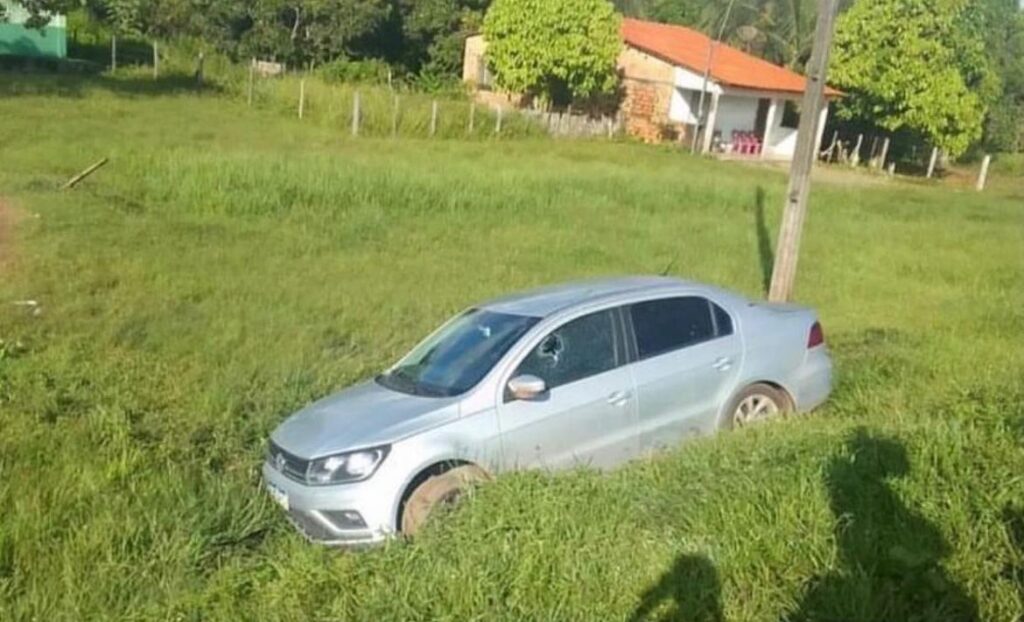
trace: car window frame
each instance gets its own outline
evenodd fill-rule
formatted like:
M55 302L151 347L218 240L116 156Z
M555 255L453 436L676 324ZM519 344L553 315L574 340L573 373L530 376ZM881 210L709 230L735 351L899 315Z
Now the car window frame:
M592 315L603 313L612 313L611 324L613 332L613 345L615 349L615 363L614 367L596 374L583 377L564 384L559 385L553 389L569 386L608 372L617 370L633 362L626 333L621 304L594 309L590 309L561 321L554 325L539 332L539 336L529 338L530 343L526 346L522 352L516 355L501 385L502 403L509 403L519 401L526 401L513 397L508 388L508 383L516 376L520 366L544 340L554 332L573 322Z
M714 339L726 337L736 334L737 329L735 319L726 307L716 302L712 298L705 297L708 302L714 328ZM730 326L730 332L723 334L719 326L718 319L718 315L715 309L720 309L729 320Z
M640 299L623 304L620 308L620 315L626 335L631 360L631 364L654 359L737 334L735 319L726 307L704 293L694 292L673 292L668 295ZM673 348L645 358L640 356L636 332L631 309L633 305L676 299L678 298L697 298L702 299L706 302L711 321L713 333L710 337ZM732 332L724 335L720 333L714 310L714 306L721 308L729 318L733 328Z

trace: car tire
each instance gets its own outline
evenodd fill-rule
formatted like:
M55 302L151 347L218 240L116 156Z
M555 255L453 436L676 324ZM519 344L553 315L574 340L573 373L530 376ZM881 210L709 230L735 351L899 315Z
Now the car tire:
M785 392L770 385L762 383L756 383L745 388L733 398L723 416L723 427L727 429L734 429L768 420L789 413L792 409L791 401Z
M405 502L401 518L401 533L407 537L413 537L438 509L454 505L464 493L476 485L489 479L487 473L475 465L462 465L430 477L417 487Z

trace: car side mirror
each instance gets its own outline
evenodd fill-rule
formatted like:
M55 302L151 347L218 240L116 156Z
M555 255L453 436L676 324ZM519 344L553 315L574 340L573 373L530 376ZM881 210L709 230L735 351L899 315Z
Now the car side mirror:
M528 374L524 374L515 377L510 380L507 385L510 393L515 399L526 400L534 399L543 394L547 391L546 381L536 376Z

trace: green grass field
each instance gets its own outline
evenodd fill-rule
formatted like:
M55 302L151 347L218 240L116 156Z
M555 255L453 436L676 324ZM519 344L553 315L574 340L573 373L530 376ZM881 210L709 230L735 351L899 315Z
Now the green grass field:
M997 174L988 193L832 170L820 171L802 251L797 299L818 308L837 364L838 386L828 406L811 415L693 442L678 451L610 473L522 474L500 477L416 540L355 554L305 544L262 491L258 471L265 437L284 417L313 398L361 379L389 363L448 315L482 298L534 285L591 275L670 272L761 296L787 178L779 170L690 158L671 149L602 142L349 139L345 131L205 95L91 88L56 96L27 83L0 95L0 620L401 620L1020 620L1024 606L1024 178ZM65 179L103 155L111 163L70 192L56 190Z

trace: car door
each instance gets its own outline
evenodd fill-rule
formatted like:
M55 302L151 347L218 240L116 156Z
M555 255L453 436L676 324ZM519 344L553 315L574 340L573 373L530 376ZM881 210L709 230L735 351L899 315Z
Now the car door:
M578 465L589 465L601 468L614 466L634 456L637 452L636 401L632 376L625 364L627 360L626 343L618 309L607 309L576 318L551 331L537 341L505 381L525 373L545 380L548 390L534 399L516 399L507 392L500 400L499 409L504 468L566 468Z
M627 307L626 318L635 362L630 366L636 383L640 452L674 446L686 437L709 433L716 429L718 412L733 390L742 360L742 343L734 330L732 319L722 307L702 296L677 296L639 302Z

